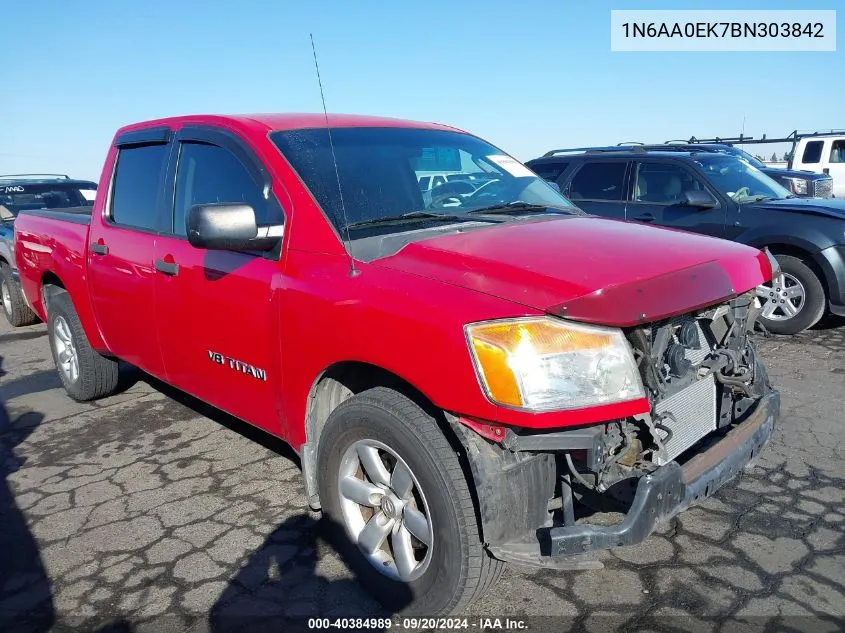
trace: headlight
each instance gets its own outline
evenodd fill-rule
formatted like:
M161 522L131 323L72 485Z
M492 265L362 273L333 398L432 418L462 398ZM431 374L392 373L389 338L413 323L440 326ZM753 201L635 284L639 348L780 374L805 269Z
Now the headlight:
M791 192L800 195L806 195L808 191L808 185L807 180L801 178L789 177L784 179L789 182Z
M466 333L469 346L481 384L491 400L499 404L538 411L573 409L644 398L644 390L631 349L621 330L580 324L562 320L542 317L489 322L466 325Z

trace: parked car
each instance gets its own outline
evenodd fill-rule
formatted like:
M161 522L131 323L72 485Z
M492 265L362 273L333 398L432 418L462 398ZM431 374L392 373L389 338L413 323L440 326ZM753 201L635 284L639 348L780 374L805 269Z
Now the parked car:
M456 182L471 185L473 191L491 179L482 173L465 173L459 172L444 174L446 173L433 174L422 172L418 174L418 183L421 191L425 192L433 190L448 184Z
M767 165L746 151L734 145L725 143L700 143L668 142L664 144L645 145L637 144L633 146L650 151L673 151L721 152L734 155L744 159L765 174L780 184L791 193L798 197L806 197L829 198L833 196L833 179L826 173L814 173L810 171L771 166ZM554 155L555 150L546 154L546 156ZM606 149L620 149L618 146Z
M798 173L809 171L818 174L831 176L832 196L840 198L845 197L845 130L833 130L809 132L800 132L796 130L781 138L769 136L764 134L760 137L741 135L734 137L718 137L706 139L693 136L687 142L695 145L715 143L733 145L740 144L747 145L790 144L792 148L788 155L787 168ZM828 186L823 181L821 186ZM778 169L776 166L769 169Z
M25 302L20 290L14 255L14 221L19 211L24 209L52 208L57 209L92 205L96 189L96 183L80 180L74 180L65 175L43 174L15 174L0 176L0 295L4 314L9 323L14 326L28 325L37 322L37 317Z
M794 334L815 325L828 310L838 315L845 315L845 200L796 197L744 159L721 152L616 147L579 150L567 154L562 151L527 162L529 167L544 178L554 181L573 202L589 213L697 232L771 250L778 259L781 271L773 283L760 284L756 292L763 305L761 323L773 333Z
M759 313L753 289L778 274L776 260L765 252L723 240L587 216L519 162L478 137L444 126L371 117L323 115L184 116L142 123L118 130L103 166L99 195L89 216L45 210L22 210L16 222L16 255L25 297L46 323L59 378L72 399L89 400L110 394L118 384L117 358L287 441L301 457L307 499L323 516L362 583L390 608L430 615L461 611L493 584L507 561L540 567L582 565L573 555L643 541L660 522L716 491L755 457L773 433L780 402L748 335ZM417 179L421 155L455 153L496 180L474 195L423 202Z

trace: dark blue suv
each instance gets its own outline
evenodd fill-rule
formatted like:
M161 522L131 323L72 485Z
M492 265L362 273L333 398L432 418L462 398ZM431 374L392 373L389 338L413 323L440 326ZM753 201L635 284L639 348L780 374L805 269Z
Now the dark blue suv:
M762 323L770 331L786 334L796 333L812 326L828 311L845 317L845 200L797 197L743 158L729 153L703 150L672 151L635 146L559 151L525 163L538 175L558 185L563 193L587 213L647 223L725 238L759 248L768 247L780 263L781 269L773 284L757 288L757 294L763 305Z

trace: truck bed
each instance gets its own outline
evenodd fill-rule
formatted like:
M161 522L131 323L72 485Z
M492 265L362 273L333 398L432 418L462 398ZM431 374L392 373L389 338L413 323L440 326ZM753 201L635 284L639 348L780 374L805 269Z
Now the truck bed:
M19 212L19 215L29 215L49 218L81 224L89 224L92 211L92 206L80 206L78 207L70 207L59 209L43 209L23 210Z
M86 281L86 259L88 252L88 234L91 217L91 206L57 209L22 210L15 220L15 257L22 288L26 297L31 301L31 307L42 320L47 319L40 287L48 279L65 287L79 304L77 308L82 318L87 320L90 314Z

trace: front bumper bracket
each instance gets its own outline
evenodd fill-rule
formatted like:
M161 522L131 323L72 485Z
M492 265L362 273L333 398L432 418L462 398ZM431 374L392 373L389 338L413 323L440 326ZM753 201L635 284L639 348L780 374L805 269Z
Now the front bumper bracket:
M541 555L549 556L574 556L594 550L639 543L646 539L653 531L657 524L665 521L697 502L711 495L751 463L771 437L780 408L780 397L777 391L772 390L761 399L753 413L709 448L682 465L673 461L640 478L633 502L624 520L618 525L609 526L581 525L545 528L538 531Z

